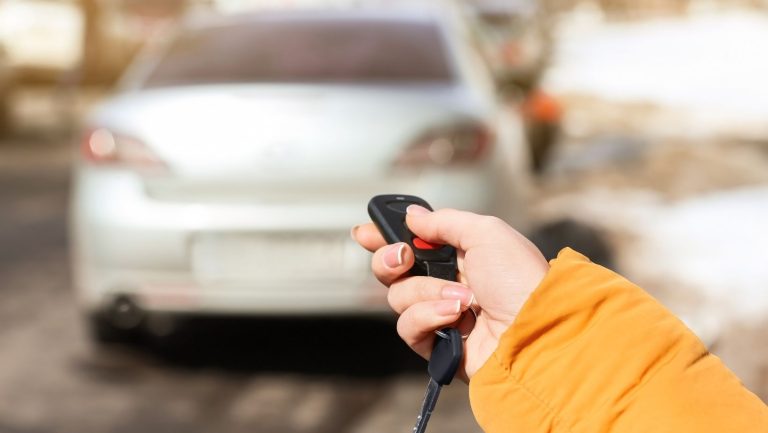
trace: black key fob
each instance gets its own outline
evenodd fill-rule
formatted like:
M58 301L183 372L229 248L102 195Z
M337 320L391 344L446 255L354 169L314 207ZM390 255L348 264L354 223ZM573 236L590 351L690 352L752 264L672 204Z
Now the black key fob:
M431 206L424 200L416 196L393 194L375 196L369 201L368 208L369 215L385 239L390 244L401 242L406 242L412 249L415 256L415 262L410 271L410 275L430 276L456 282L457 270L457 258L456 249L449 245L441 245L433 244L417 237L408 228L405 221L407 207L413 204L419 205L432 211Z

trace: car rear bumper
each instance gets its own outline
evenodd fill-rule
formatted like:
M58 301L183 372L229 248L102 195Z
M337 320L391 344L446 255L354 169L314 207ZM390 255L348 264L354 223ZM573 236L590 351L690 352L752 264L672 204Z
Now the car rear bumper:
M85 303L85 310L92 312L107 311L118 300L130 300L142 311L149 313L218 314L271 316L310 315L355 315L380 314L386 311L386 289L371 278L363 283L342 282L338 283L326 282L304 284L293 282L278 284L248 282L212 285L199 284L194 278L179 277L166 279L140 272L131 272L129 277L121 279L115 273L106 279L102 290L90 293L86 298L81 298ZM107 284L108 280L123 280L117 285Z
M359 197L336 199L329 193L329 200L293 200L282 203L273 201L225 202L212 203L189 200L176 201L154 197L147 193L146 181L131 171L82 167L76 172L72 201L71 229L73 267L78 298L85 310L93 312L105 309L117 298L126 296L146 311L191 313L280 315L301 314L378 314L386 309L386 292L369 272L370 256L349 238L349 227L368 220L365 209L368 198L375 194L403 191L423 196L437 206L446 204L486 212L494 201L493 171L427 176L401 183L394 182L361 189Z

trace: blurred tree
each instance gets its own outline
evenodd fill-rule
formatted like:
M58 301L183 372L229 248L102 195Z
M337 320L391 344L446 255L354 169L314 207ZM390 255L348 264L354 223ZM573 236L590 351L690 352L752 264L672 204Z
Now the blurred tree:
M104 40L101 29L102 11L102 6L100 0L80 0L83 11L84 22L83 43L83 57L82 64L81 79L84 84L104 83L105 67L101 54L104 51L102 45Z
M117 78L139 47L154 34L153 30L182 17L191 2L187 0L79 0L82 9L84 21L83 42L83 56L81 76L81 82L88 85L102 85L111 84ZM194 3L209 4L209 0L203 1L198 0Z

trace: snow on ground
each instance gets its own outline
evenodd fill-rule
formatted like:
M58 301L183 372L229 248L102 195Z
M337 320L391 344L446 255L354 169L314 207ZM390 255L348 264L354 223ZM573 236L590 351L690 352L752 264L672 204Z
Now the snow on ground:
M708 343L715 341L723 329L733 322L759 324L768 317L768 264L764 253L768 245L768 186L759 185L696 196L670 203L652 191L639 189L615 190L603 186L550 199L538 207L541 214L561 213L565 208L570 216L620 235L625 241L619 243L619 263L622 272L649 290L684 320Z
M680 284L698 287L701 293L718 305L729 310L743 320L761 320L768 309L768 262L764 253L768 247L768 187L760 186L733 191L716 193L683 201L660 209L646 221L637 221L638 225L632 230L644 234L644 240L637 254L646 255L646 260L655 264L656 271L671 280L670 284Z
M768 56L765 51L768 44L768 15L745 11L704 10L685 17L659 18L633 22L604 22L597 12L582 9L564 17L557 34L556 52L552 67L545 80L546 87L560 95L585 94L616 102L645 102L684 112L690 117L680 130L694 136L722 133L739 136L768 136Z
M768 186L761 185L730 191L717 192L684 200L668 205L645 208L645 218L633 221L631 229L638 238L625 253L637 264L642 266L643 281L659 283L661 291L659 299L682 318L719 357L733 370L746 386L764 399L768 399L768 269L765 253L768 243Z
M545 87L566 100L565 141L553 166L571 167L558 174L576 186L548 197L537 206L541 215L565 214L609 231L616 240L621 271L642 284L685 320L708 343L716 342L734 323L760 328L768 316L768 263L762 253L768 245L768 182L762 174L768 172L768 159L759 143L735 148L727 138L768 138L768 15L749 11L700 8L683 17L655 18L629 22L607 22L597 10L584 7L564 16L556 33L555 57L545 79ZM599 139L605 132L632 137L632 141ZM590 155L608 160L592 162Z
M697 300L685 299L681 302L678 297L667 295L670 308L678 310L684 320L708 343L717 341L724 329L735 323L761 327L768 311L768 268L764 253L768 240L768 187L761 186L732 191L715 193L682 201L668 206L656 208L655 212L649 212L648 218L638 221L631 227L639 241L632 247L635 261L650 264L642 269L647 279L664 282L667 290L692 291Z

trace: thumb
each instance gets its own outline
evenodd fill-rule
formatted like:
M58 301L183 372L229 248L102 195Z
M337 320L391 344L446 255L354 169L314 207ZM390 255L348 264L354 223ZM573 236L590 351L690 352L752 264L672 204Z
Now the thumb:
M496 239L507 230L506 223L496 217L480 215L474 213L452 209L442 209L432 212L418 205L412 205L407 208L406 224L413 233L426 241L451 245L465 251L480 244Z

